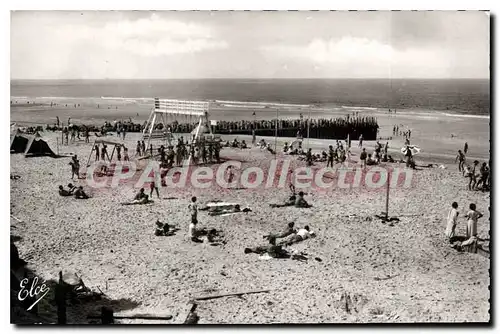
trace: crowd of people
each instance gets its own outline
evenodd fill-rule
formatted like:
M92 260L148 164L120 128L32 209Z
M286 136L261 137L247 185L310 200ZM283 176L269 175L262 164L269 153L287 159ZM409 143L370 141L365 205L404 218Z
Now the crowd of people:
M345 138L349 135L355 139L362 133L368 141L376 139L379 127L376 118L369 116L360 116L346 115L348 116L331 119L309 119L304 120L302 116L298 119L265 120L218 121L216 125L212 125L212 129L214 133L223 134L249 134L261 136L276 136L276 122L278 127L277 134L278 137L293 137L302 138L308 136L311 138L324 139L328 139ZM55 124L45 126L48 131L62 131L76 136L80 139L80 133L86 134L92 132L103 135L109 132L116 132L118 136L122 135L124 139L127 132L141 132L146 126L146 121L143 124L135 123L130 119L126 121L118 121L113 123L106 121L102 126L90 125L75 125L70 123L71 119L68 119L67 125L62 124L58 117ZM162 123L155 124L154 130L160 131L167 130L172 133L191 133L196 127L198 123L182 123L175 120L166 126Z
M349 135L353 137L358 137L362 132L368 140L376 139L379 125L374 117L366 116L349 116L332 119L316 119L304 120L303 118L295 119L280 119L277 123L277 131L276 130L276 120L236 121L219 121L214 128L214 132L222 134L252 134L260 136L276 136L276 131L278 137L293 137L302 138L307 137L321 139L330 139L345 138Z
M462 217L467 218L466 234L464 238L457 235L456 230L458 223L459 214L458 207L459 207L457 202L453 202L447 217L447 224L445 234L452 246L461 251L477 252L478 243L477 226L478 220L484 215L478 211L477 211L475 202L469 205L469 211Z
M468 144L469 143L465 142L463 151L459 149L455 161L456 164L458 161L458 171L461 172L464 177L468 178L469 181L468 186L468 190L475 190L488 191L490 187L491 170L490 161L488 163L484 162L482 164L477 160L473 161L472 165L467 164L467 160L466 155L468 151Z

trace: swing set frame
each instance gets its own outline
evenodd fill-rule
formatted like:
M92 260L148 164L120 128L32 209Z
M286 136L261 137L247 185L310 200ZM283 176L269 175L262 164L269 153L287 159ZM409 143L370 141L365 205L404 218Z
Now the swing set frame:
M168 116L175 116L183 115L193 117L194 116L199 118L197 129L191 144L195 144L200 136L199 130L204 122L211 133L209 134L212 135L212 130L209 121L209 115L210 102L202 101L179 100L171 99L165 99L155 98L154 101L155 105L150 114L142 133L142 140L147 140L147 147L149 147L152 140L156 139L165 140L167 146L174 146L173 141L174 138L168 127L169 121ZM164 127L163 133L155 136L154 131L155 127L158 123L162 123Z

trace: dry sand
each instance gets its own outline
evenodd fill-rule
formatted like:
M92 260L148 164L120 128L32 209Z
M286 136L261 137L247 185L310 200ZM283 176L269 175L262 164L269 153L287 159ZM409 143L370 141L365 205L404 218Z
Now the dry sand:
M414 186L408 189L391 189L390 214L402 220L393 226L366 219L384 210L385 192L360 189L309 192L306 199L315 206L311 209L284 208L272 209L266 203L281 201L289 194L287 189L269 189L256 191L209 189L179 192L174 189L161 188L161 197L178 197L173 199L156 200L152 206L122 206L118 204L133 196L131 183L114 189L96 190L85 188L94 198L82 201L57 196L57 185L70 183L69 158L54 159L47 157L26 158L18 153L11 156L11 172L20 175L20 179L11 181L11 213L23 222L11 221L14 233L23 238L18 244L21 256L44 278L55 278L60 269L79 273L88 286L100 286L112 300L125 299L141 303L135 307L115 304L115 311L120 314L145 313L160 315L172 314L175 318L167 323L179 321L186 302L195 297L219 293L264 289L272 289L270 293L225 298L199 302L198 311L201 323L298 323L405 322L468 322L489 320L489 259L478 254L460 253L450 247L444 237L446 215L452 202L457 200L461 214L465 214L470 203L476 203L483 215L478 224L478 236L489 239L489 193L466 191L467 180L457 172L456 165L446 165L447 169L427 168L416 172ZM187 242L188 213L187 206L193 193L201 203L213 199L236 201L253 209L251 213L213 218L200 211L199 218L201 226L223 230L228 244L220 246ZM255 254L244 254L243 248L263 244L262 234L281 230L291 220L301 227L308 223L318 236L291 247L309 253L309 262L281 259L262 260ZM224 149L220 155L243 160L245 166L264 164L272 158L269 153L254 148L247 150ZM156 218L177 225L182 229L173 237L154 237L154 222ZM98 305L70 307L67 320L72 323L86 323L86 312L98 312ZM60 148L61 153L76 153L84 166L91 146L82 142ZM138 134L128 134L127 141L132 157ZM465 235L466 220L462 217L458 226L459 234ZM345 311L345 292L351 297L350 312ZM55 134L47 134L52 149L56 150ZM81 179L77 184L86 185Z

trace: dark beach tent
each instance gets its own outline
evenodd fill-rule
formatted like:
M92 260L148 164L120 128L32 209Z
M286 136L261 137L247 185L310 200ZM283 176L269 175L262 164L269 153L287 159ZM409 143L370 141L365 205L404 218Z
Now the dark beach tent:
M29 142L29 138L25 136L19 135L14 135L11 139L10 148L10 152L13 153L24 153L26 150L27 146Z
M25 156L48 156L55 157L57 156L51 149L47 142L40 137L35 135L29 139L25 152L24 151Z

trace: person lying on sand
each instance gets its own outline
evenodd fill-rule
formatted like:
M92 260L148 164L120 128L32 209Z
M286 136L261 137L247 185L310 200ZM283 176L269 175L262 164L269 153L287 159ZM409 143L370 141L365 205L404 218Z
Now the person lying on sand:
M59 185L59 189L58 191L60 196L66 197L71 196L73 195L61 185Z
M122 205L129 205L142 204L146 204L153 201L150 201L148 195L147 196L144 192L144 188L141 188L139 192L139 193L136 194L133 201L129 202L122 203Z
M74 195L76 199L88 199L89 197L84 191L82 186L80 186L75 190Z
M287 226L283 232L279 233L272 233L263 236L264 239L268 239L272 237L277 238L284 238L296 233L298 233L297 232L294 227L294 222L290 222Z
M241 209L241 208L239 204L235 204L234 206L230 207L221 208L217 207L213 207L209 208L209 210L208 214L211 216L216 216L226 214L244 212L249 212L253 211L249 208L247 208Z
M478 244L478 240L477 236L471 236L470 238L462 242L457 242L455 248L460 251L464 251L472 253L477 253Z
M272 149L271 144L268 143L266 148L267 150L268 151L273 154L275 154L275 151Z
M298 196L295 201L294 206L298 208L308 208L313 207L303 198L304 196L304 192L300 191L302 192L299 192Z
M155 224L156 224L155 235L158 236L173 236L175 233L175 228L167 223L163 223L158 220L157 220Z
M68 187L69 190L68 190L71 195L73 195L76 190L77 190L76 186L72 185L72 183L69 183L67 187Z
M366 165L377 165L377 159L375 158L374 157L375 152L374 154L370 154L367 159L366 161Z
M278 245L276 245L276 238L274 237L270 237L269 240L269 244L264 246L259 246L251 248L245 248L243 253L248 254L252 253L261 254L268 253L270 257L277 258L284 256L286 253L282 248L282 246Z
M304 228L298 230L296 234L292 235L289 239L283 242L282 243L282 244L287 245L291 245L302 241L315 236L315 233L310 231L310 230L309 226L305 226Z
M224 240L223 236L215 229L211 229L207 234L207 240L210 244L210 245L214 246L227 243Z
M283 147L283 153L286 153L284 154L288 153L289 149L290 149L287 142L286 141Z

